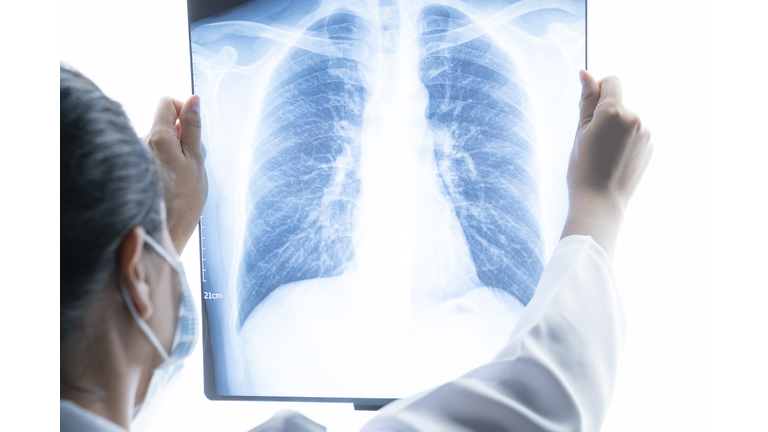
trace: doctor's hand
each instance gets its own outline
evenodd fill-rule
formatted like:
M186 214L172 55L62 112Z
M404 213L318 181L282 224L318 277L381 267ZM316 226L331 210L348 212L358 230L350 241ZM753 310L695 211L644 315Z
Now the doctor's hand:
M295 411L286 409L277 412L266 422L249 431L250 432L326 432L326 428L314 422L300 413Z
M158 104L150 132L143 139L153 151L155 158L161 165L161 174L165 188L165 202L167 210L167 225L175 247L180 255L191 236L201 215L208 193L207 173L204 166L201 139L200 98L193 95L185 103L168 97L162 98Z
M644 127L636 114L623 105L621 83L617 77L611 75L597 82L587 71L580 71L580 77L583 85L580 107L580 119L568 167L567 180L569 195L569 213L561 238L571 235L590 235L612 259L625 211L650 161L653 151L648 129Z

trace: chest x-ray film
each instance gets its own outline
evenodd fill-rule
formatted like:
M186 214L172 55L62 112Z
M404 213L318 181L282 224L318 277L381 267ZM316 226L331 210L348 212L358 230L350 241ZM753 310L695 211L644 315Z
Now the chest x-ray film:
M585 68L586 6L584 0L253 1L241 3L188 0L195 93L201 96L209 196L200 225L207 395L213 399L382 400L405 397L456 378L491 359L504 346L521 311L531 299L548 257L559 239L568 204L565 175L578 117L579 69Z

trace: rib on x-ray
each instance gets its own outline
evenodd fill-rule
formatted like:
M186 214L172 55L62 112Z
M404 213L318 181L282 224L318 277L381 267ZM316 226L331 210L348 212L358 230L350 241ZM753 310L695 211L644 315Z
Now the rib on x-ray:
M372 398L400 398L445 382L489 361L505 343L520 314L534 294L540 276L562 228L567 208L565 173L578 112L579 85L576 72L585 66L585 5L583 0L297 1L255 0L190 24L195 92L201 96L210 191L201 224L202 284L207 315L207 340L212 348L217 394L229 396Z
M528 96L509 54L494 46L491 36L484 35L459 44L446 43L445 34L471 24L471 19L465 14L453 8L442 6L428 6L423 11L422 53L419 66L420 76L430 94L426 117L434 135L433 142L436 161L442 182L456 212L467 240L479 278L486 286L503 289L525 304L530 300L543 268L543 253L540 226L535 214L538 197L538 187L533 168L535 131L531 123Z
M271 87L264 96L258 141L251 158L252 170L247 193L252 202L247 219L238 297L238 317L241 325L252 309L276 288L291 282L339 275L344 266L354 258L352 234L356 200L360 189L359 164L363 112L368 92L363 83L361 59L366 56L371 32L363 20L348 12L335 12L307 26L305 33L319 39L327 38L325 46L315 52L293 47L275 68Z

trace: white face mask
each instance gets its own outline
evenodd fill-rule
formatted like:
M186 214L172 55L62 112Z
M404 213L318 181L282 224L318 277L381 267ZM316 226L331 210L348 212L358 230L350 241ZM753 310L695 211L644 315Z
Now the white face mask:
M198 340L197 323L197 315L192 295L185 277L184 269L181 261L175 261L161 245L147 234L144 240L175 269L178 274L181 285L181 296L179 316L170 354L166 352L163 346L147 323L139 316L120 276L120 287L123 296L131 313L141 329L163 358L163 361L153 372L144 401L134 408L134 414L130 424L130 431L142 431L146 429L165 396L175 382L184 365L184 359L191 354Z

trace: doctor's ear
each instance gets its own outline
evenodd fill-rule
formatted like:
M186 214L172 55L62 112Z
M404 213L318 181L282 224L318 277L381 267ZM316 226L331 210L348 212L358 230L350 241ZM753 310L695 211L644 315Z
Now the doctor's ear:
M146 232L142 226L135 226L124 237L119 249L118 272L119 270L118 278L121 278L128 295L131 299L139 317L145 320L145 321L151 317L153 312L153 305L150 294L151 289L147 279L148 274L147 259L142 259L146 254L144 247Z

